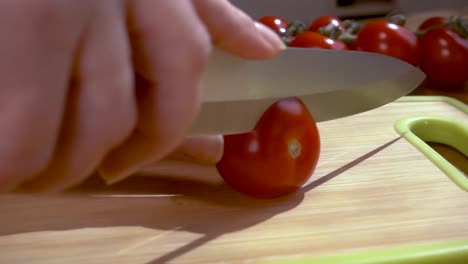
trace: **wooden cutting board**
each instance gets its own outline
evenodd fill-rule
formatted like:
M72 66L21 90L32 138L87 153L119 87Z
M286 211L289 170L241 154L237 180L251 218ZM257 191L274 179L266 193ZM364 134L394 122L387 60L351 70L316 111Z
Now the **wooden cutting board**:
M323 263L388 263L398 263L409 258L418 263L428 260L446 263L468 259L468 179L413 134L453 144L466 154L458 157L460 167L468 164L468 118L466 104L443 97L405 97L398 101L368 112L338 120L320 123L322 153L316 172L300 192L292 196L274 200L260 201L241 196L223 184L215 169L210 167L180 167L148 169L142 177L136 177L104 189L97 179L91 180L68 195L43 197L20 195L8 195L0 198L0 263L170 263L254 263L277 262Z

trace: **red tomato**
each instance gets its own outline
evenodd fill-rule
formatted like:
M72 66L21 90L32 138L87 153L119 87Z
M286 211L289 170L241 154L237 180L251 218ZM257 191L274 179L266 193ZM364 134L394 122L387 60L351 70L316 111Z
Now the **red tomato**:
M437 28L426 32L420 39L420 68L427 74L427 79L438 85L448 88L463 86L468 79L468 40L464 39L448 28Z
M297 98L288 98L279 101L272 105L263 115L252 132L247 133L224 136L224 153L222 159L216 166L219 173L228 185L243 194L258 198L273 198L293 193L298 189L310 178L316 167L320 151L320 141L319 132L314 119L308 111L305 105Z
M315 32L307 31L296 36L289 44L290 47L295 47L316 48L331 49L344 50L348 50L347 46L343 42L327 37Z
M437 16L433 16L435 17L431 17L423 21L418 28L420 30L425 30L432 26L444 24L449 22L448 18Z
M274 16L265 16L261 18L258 21L267 26L279 34L285 33L288 26L288 22L285 20L281 18Z
M356 50L378 53L398 58L415 66L418 66L418 40L415 34L406 28L384 20L379 20L370 22L363 27L359 33L356 40Z
M341 31L344 31L343 21L338 18L339 17L331 16L323 16L314 20L310 25L307 31L318 32L320 28L328 25L331 23L333 23L333 25L341 29Z
M357 50L356 44L354 43L347 43L346 45L349 51L350 50Z

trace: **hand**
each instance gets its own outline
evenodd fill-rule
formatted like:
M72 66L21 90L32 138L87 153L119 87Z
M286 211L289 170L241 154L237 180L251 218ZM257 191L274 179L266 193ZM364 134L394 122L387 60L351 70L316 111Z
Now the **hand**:
M259 26L227 1L219 0L124 1L26 0L0 0L0 86L0 189L9 191L17 189L59 191L78 184L97 169L106 180L113 181L123 179L144 166L162 159L175 150L193 154L208 163L215 163L222 152L222 137L186 139L186 134L197 115L200 103L199 80L214 45L249 59L266 59L275 55L283 47L279 38L266 28ZM192 152L194 145L201 146Z

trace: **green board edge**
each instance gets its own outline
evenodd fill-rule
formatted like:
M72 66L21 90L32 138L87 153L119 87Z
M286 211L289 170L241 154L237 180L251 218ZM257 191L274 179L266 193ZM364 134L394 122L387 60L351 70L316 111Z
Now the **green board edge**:
M395 102L444 102L449 104L455 107L468 114L468 106L462 102L454 98L445 96L435 96L415 95L412 95L408 96L404 96L396 100Z
M340 264L423 264L449 263L453 264L462 263L468 263L468 239L462 240L446 241L415 245L372 250L339 255L282 260L278 260L262 262L264 264L323 264L327 263ZM419 117L414 116L399 120L394 126L396 131L422 152L426 151L425 155L429 157L443 171L463 189L468 190L468 184L465 177L454 166L449 163L434 150L427 145L423 140L407 130L407 125L412 121L422 120L420 115ZM453 98L442 96L404 96L394 102L445 102L455 107L468 114L468 106L462 102ZM451 134L456 136L450 136L450 140L459 139L460 134L464 136L468 128L466 122L452 118L440 116L427 116L426 114L425 118L434 120L440 126L444 126L448 124L452 124L449 129ZM464 146L462 150L458 145L457 148L467 156L468 146ZM460 181L459 175L463 176L464 181ZM453 141L452 141L447 143L453 147Z
M409 264L425 264L446 263L455 264L468 263L468 240L459 240L455 241L441 242L435 243L382 249L335 256L327 256L315 258L305 258L289 260L262 262L264 264L323 264L327 263L338 264L398 264L402 263Z
M420 115L413 115L405 117L397 121L394 125L394 129L398 133L423 154L432 162L458 186L463 190L468 192L468 178L459 170L449 162L441 155L425 142L434 142L444 144L450 146L468 156L468 122L456 118L439 115L432 115L422 114ZM466 113L468 113L468 106L465 104L455 99L441 96L407 96L397 101L404 102L427 102L442 101L448 103Z

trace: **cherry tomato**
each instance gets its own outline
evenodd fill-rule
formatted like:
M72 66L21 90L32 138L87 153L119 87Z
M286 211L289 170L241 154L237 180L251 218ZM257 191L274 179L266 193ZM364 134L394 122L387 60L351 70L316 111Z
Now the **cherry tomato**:
M432 17L428 18L422 22L418 28L420 30L425 30L433 26L444 24L449 22L448 18L437 16Z
M428 80L444 88L453 88L463 86L468 79L468 40L464 39L448 28L437 28L426 32L420 39L420 69L425 72Z
M344 50L348 50L347 46L343 42L327 37L315 32L307 31L296 36L289 44L290 47L297 47L314 48L331 49Z
M354 43L347 43L346 45L349 51L350 50L357 50L356 44Z
M338 18L339 17L331 16L321 16L313 21L310 25L307 31L318 32L320 28L328 25L331 23L333 23L333 25L341 29L341 31L344 31L343 21Z
M287 98L277 102L267 109L258 122L254 130L248 133L229 135L224 135L224 152L222 158L216 167L221 176L229 186L243 194L258 198L275 198L293 193L303 185L311 176L317 166L320 150L320 141L319 132L315 121L301 100L297 98Z
M277 33L280 34L285 33L288 26L288 22L284 19L274 16L265 16L261 18L258 21L267 26Z
M358 35L356 41L356 49L358 50L377 53L395 57L416 66L418 65L418 40L415 34L409 30L403 27L384 20L375 20L377 21L370 22L363 26Z

